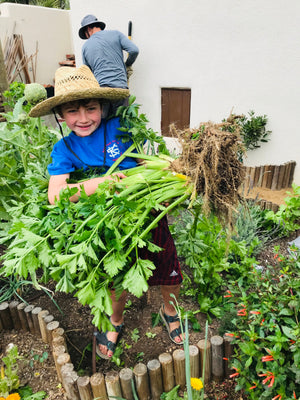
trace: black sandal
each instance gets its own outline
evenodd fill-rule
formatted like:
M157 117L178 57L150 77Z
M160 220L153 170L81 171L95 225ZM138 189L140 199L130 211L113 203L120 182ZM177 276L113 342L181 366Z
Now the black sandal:
M176 336L180 337L180 336L185 330L183 325L183 331L182 333L181 326L180 324L179 327L174 329L175 330L170 331L170 326L169 324L174 322L181 321L177 313L175 316L170 316L164 313L164 306L162 305L159 311L160 316L168 332L171 341L177 345L179 345L183 344L183 340L179 342L177 342L174 340Z
M96 348L96 352L98 356L104 359L110 359L112 358L107 355L102 353L99 348L100 347L97 346L102 345L106 346L108 350L112 351L114 353L115 350L121 334L122 328L123 330L124 323L120 324L121 325L116 326L112 324L118 334L117 341L116 343L113 342L109 340L108 341L107 334L108 331L104 332L106 333L97 331L93 333L96 338L97 345Z

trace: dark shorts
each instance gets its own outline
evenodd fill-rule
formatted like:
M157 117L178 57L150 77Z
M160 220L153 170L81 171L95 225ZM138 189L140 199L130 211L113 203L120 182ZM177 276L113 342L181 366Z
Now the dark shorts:
M148 259L152 261L156 267L148 281L149 286L164 285L176 285L181 283L183 278L173 238L171 235L168 225L167 217L163 217L159 222L157 227L152 230L152 242L163 249L165 249L157 253L153 253L145 249L140 249L139 254L142 259Z

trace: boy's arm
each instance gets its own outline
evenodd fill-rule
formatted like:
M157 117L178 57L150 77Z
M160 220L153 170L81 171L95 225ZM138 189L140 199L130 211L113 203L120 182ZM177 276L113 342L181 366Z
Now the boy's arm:
M104 182L106 180L113 180L116 176L121 179L126 177L124 174L119 172L110 176L93 178L79 183L68 184L67 181L70 175L69 173L65 174L57 175L52 175L50 178L48 188L48 199L51 205L55 204L55 199L59 198L59 194L61 190L68 187L72 188L77 187L79 191L69 199L73 202L77 202L80 195L80 187L84 186L85 191L88 196L94 193L100 183Z

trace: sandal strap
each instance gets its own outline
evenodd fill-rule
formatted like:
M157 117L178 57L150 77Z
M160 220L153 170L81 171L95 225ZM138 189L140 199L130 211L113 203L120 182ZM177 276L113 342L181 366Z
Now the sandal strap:
M170 336L174 339L176 338L174 337L180 336L182 333L181 327L180 327L178 328L177 328L173 330L170 332Z
M179 317L177 313L175 316L170 316L164 313L164 317L167 322L170 323L176 322L179 321Z
M97 331L98 332L94 332L94 337L95 335L98 346L100 344L106 346L109 351L110 349L113 353L115 351L116 347L116 343L113 342L107 339L106 333L101 333Z

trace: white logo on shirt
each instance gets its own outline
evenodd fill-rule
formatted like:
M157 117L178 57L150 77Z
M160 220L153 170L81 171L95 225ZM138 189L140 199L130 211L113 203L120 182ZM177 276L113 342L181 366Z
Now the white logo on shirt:
M178 274L174 269L170 275L170 277L177 276Z
M114 158L120 155L120 151L117 145L114 143L113 145L108 147L107 149L107 153L109 153L112 158Z

